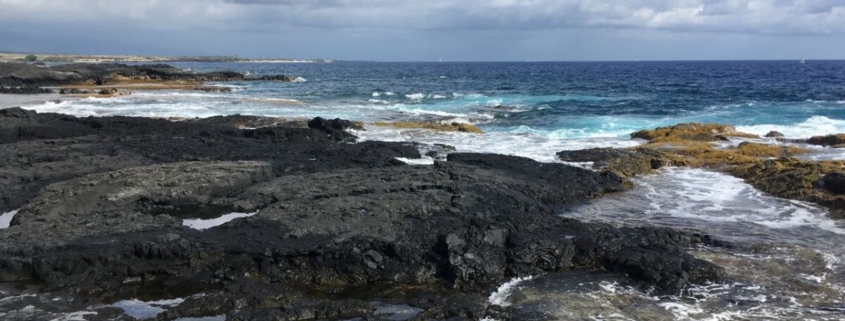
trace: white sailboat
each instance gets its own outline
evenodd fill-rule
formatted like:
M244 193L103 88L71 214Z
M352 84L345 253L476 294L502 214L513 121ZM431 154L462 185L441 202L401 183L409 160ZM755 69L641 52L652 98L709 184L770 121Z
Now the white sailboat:
M803 54L800 60L800 64L804 65L805 64L805 60L803 56Z

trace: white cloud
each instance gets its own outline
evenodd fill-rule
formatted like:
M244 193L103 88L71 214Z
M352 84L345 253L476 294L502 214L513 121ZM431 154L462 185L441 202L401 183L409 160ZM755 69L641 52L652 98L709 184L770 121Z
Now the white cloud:
M25 24L58 22L75 24L118 23L128 26L151 28L176 28L259 29L302 26L333 29L344 28L416 29L429 30L474 29L513 29L542 30L568 28L638 29L687 32L717 32L763 34L820 34L845 33L845 1L831 0L643 0L472 0L457 1L435 0L310 0L134 0L0 0L0 20Z

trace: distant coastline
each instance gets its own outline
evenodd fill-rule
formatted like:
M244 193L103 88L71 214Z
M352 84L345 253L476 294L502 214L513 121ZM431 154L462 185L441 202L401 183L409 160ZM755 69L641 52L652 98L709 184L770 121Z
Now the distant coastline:
M70 54L28 53L6 53L0 52L0 62L20 62L33 61L26 58L31 55L36 57L34 62L57 63L125 63L129 62L152 63L183 62L245 62L268 63L330 63L335 61L330 59L310 59L288 58L245 58L237 56L158 56L136 55L92 55Z

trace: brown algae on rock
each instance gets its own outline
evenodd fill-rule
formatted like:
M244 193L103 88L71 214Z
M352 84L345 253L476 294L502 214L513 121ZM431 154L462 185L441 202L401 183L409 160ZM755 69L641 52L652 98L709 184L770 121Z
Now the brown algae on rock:
M484 133L481 129L473 125L466 123L453 122L449 123L427 122L377 122L373 125L383 127L406 128L411 128L426 129L438 131L462 132L473 133Z

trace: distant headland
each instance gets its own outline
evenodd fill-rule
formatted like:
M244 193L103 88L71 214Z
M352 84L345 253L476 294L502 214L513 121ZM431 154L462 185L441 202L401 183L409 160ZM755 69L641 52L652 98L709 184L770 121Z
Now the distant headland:
M95 55L73 54L31 53L18 53L0 52L0 62L28 62L63 63L87 63L110 62L142 62L146 63L153 62L249 62L304 63L329 63L335 61L328 59L310 59L288 58L247 58L236 56L163 56L137 55Z

